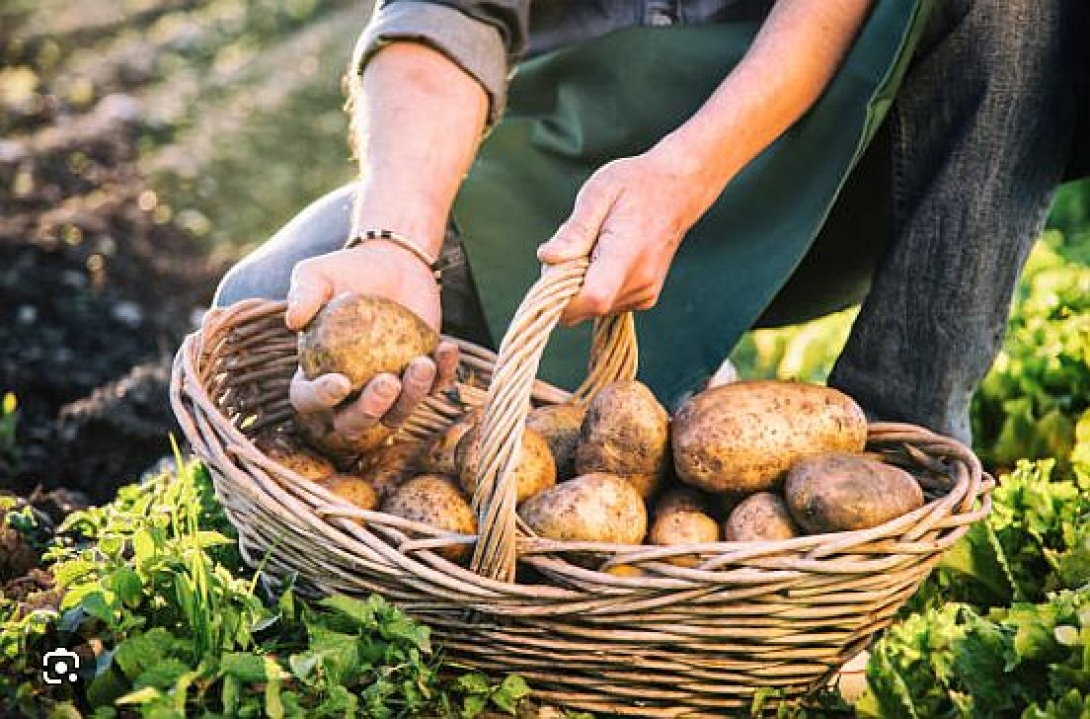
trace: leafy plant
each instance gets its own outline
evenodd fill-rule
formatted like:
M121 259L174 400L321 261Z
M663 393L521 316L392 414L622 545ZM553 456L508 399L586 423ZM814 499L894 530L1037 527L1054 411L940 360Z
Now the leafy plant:
M259 591L259 574L245 571L234 544L236 537L217 506L209 477L201 465L180 463L177 475L167 473L142 485L123 488L113 503L69 516L47 555L61 595L55 605L33 610L25 603L0 600L0 706L18 706L31 715L48 706L74 717L85 711L99 717L138 714L148 717L180 717L202 712L228 716L314 717L329 716L404 717L422 715L474 717L487 708L512 713L530 691L518 676L495 683L476 673L447 679L440 675L440 655L431 644L429 630L377 596L362 600L337 595L313 603L300 600L290 586L268 601ZM76 692L69 686L44 687L39 676L43 653L63 645L88 658L88 673Z

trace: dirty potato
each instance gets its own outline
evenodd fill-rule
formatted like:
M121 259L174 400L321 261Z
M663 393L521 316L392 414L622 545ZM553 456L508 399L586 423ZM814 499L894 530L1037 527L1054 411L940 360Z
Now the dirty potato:
M605 386L590 402L580 432L580 437L576 452L576 472L580 475L599 472L634 478L645 500L651 496L669 465L669 415L646 386L636 381L618 381Z
M379 373L390 373L399 377L413 358L434 353L439 339L438 333L414 313L398 303L382 297L344 293L334 298L323 307L298 336L299 364L308 380L329 373L339 373L348 377L354 392L359 391Z
M791 515L800 526L810 534L865 529L883 524L923 505L924 497L919 484L909 473L899 468L868 457L844 453L833 453L803 459L789 471L785 487L787 502Z
M464 435L480 421L480 409L475 409L467 412L428 442L421 463L421 468L424 472L452 475L459 475L456 453L458 445Z
M801 535L799 529L792 519L785 501L779 495L769 492L759 492L750 496L738 504L730 514L724 524L724 536L727 541L772 541L788 539Z
M269 458L308 479L315 480L334 474L337 470L330 460L309 448L292 435L281 432L275 432L255 438L255 445Z
M540 536L556 540L636 544L641 543L647 531L647 513L643 500L632 486L619 476L603 473L592 473L569 480L544 491L525 502L518 511L523 520Z
M390 496L396 488L413 477L426 471L422 466L425 448L421 442L397 442L378 449L360 458L354 469L355 474L365 479L376 490L380 502Z
M395 516L429 525L449 532L471 535L477 532L476 518L468 502L452 479L441 475L425 474L414 478L398 487L381 505L381 511ZM462 561L469 556L471 549L470 545L451 545L437 552L451 561Z
M867 425L863 411L850 397L832 388L804 383L769 380L734 382L704 391L689 400L677 413L672 424L671 437L675 468L679 478L689 484L713 492L733 491L750 492L767 490L779 485L789 467L802 458L831 451L861 451L866 443Z
M648 543L667 546L716 542L719 538L719 526L717 521L709 515L699 510L675 505L674 507L664 512L657 512L648 537ZM683 555L670 558L666 561L679 566L694 567L700 562L699 557L692 555Z
M586 412L585 407L571 404L558 404L538 407L530 412L525 424L546 441L553 455L559 480L569 479L576 475L576 450L579 440L580 431Z
M514 472L514 478L516 486L517 502L521 503L556 484L556 469L552 454L547 443L533 430L526 428L523 432L520 452ZM459 468L459 477L461 485L468 496L472 497L476 490L477 470L480 457L479 425L467 431L459 442L456 452L456 463Z

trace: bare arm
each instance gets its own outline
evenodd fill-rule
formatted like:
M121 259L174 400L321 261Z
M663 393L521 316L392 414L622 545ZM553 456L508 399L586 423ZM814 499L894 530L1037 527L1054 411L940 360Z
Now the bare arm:
M397 231L418 242L431 256L438 256L454 196L474 156L485 122L489 102L480 84L442 54L416 42L394 42L372 57L354 94L352 124L360 167L360 184L353 218L354 230L381 229ZM439 330L441 317L439 288L430 270L408 250L386 241L370 241L356 247L303 261L294 268L285 321L291 329L301 329L330 298L344 291L383 296L401 303ZM381 419L392 426L404 420L423 397L450 381L457 363L457 348L442 342L434 357L416 358L401 377L379 374L352 404L338 411L334 427L345 436L357 435ZM347 377L329 374L309 382L298 373L292 384L291 401L301 412L321 411L343 401L351 391Z
M543 261L552 263L584 255L597 244L596 254L582 291L570 304L563 319L569 323L627 310L646 309L655 305L673 257L684 236L721 193L734 176L810 108L830 81L867 15L872 0L778 0L749 51L696 114L643 155L610 162L591 177L580 192L570 217L538 252Z

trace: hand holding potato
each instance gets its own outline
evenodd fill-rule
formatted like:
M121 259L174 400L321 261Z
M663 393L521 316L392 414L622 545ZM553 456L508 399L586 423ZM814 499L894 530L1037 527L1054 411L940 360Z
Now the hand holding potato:
M435 333L440 325L439 288L429 269L417 258L403 248L381 241L371 241L350 250L343 250L300 262L293 271L285 321L289 329L299 331L306 327L324 306L341 293L350 292L386 298L408 309ZM291 404L301 414L331 413L332 430L346 440L357 438L380 423L394 428L405 420L424 397L442 389L453 381L458 362L458 348L452 342L441 341L432 353L414 357L400 374L380 372L361 390L358 397L342 407L336 407L355 391L348 376L334 372L308 377L300 370L293 378L290 391Z

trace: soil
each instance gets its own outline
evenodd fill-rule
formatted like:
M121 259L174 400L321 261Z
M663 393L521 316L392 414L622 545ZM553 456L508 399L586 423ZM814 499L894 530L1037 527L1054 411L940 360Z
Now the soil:
M366 18L354 0L316 0L310 4L268 3L256 10L240 0L87 0L74 6L66 0L10 0L0 4L0 398L12 392L18 401L14 442L10 437L11 418L0 415L0 488L25 496L36 487L78 490L100 504L171 451L170 432L179 437L167 397L171 358L186 333L195 328L227 264L316 195L335 186L350 169L341 121L340 66L330 58L347 58L355 35ZM288 147L295 155L273 156L276 146Z
M21 140L0 143L0 388L15 392L19 403L17 457L8 456L0 476L13 477L15 489L25 493L34 485L80 489L99 502L109 497L120 481L129 481L170 449L166 439L173 425L166 399L169 357L210 297L222 266L172 221L156 214L157 198L134 169L139 126L130 97L109 94L88 115L59 126L45 108L41 122L50 126Z

